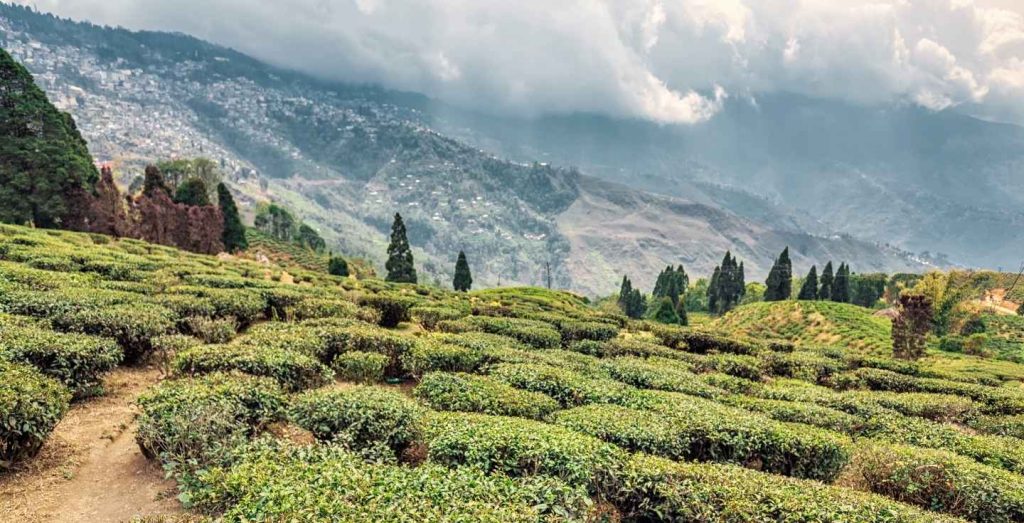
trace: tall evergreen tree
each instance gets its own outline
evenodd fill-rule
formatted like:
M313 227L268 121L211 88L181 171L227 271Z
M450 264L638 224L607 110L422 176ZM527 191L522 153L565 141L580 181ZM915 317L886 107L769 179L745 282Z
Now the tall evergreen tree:
M387 250L388 258L385 265L387 272L386 281L404 283L417 283L417 277L411 247L408 242L406 228L403 220L399 213L396 213L391 231L390 242Z
M334 256L332 254L329 258L328 267L328 273L337 276L345 277L349 276L349 268L346 260L339 256Z
M779 301L791 298L792 282L792 266L789 255L788 247L786 247L775 261L770 271L766 282L765 301Z
M816 266L812 266L804 281L798 295L798 300L816 300L818 296L818 279Z
M629 302L632 292L632 288L631 281L624 275L621 282L619 294L617 302L623 313L627 313Z
M460 250L456 263L453 284L454 290L462 292L468 292L472 286L472 278L469 266L464 252Z
M670 299L666 297L656 299L658 300L653 304L654 310L652 317L657 322L668 324L679 324L680 319L676 310Z
M247 240L245 234L245 228L241 221L237 207L229 190L224 183L217 184L218 202L223 218L223 230L222 241L227 252L235 252L243 250L248 248Z
M193 206L205 206L210 204L207 187L201 179L197 178L190 178L177 186L173 200L177 203Z
M849 266L844 263L842 263L837 271L833 282L832 295L832 301L842 303L850 303L850 273Z
M620 290L618 304L623 313L628 317L636 319L640 318L645 314L647 306L645 297L639 290L632 287L632 282L624 275Z
M820 281L820 285L818 293L818 300L827 301L832 299L832 292L834 280L833 266L831 261L828 261L821 274Z
M719 299L721 272L721 267L716 267L710 280L707 291L708 305L708 310L713 314L717 314L720 312Z
M746 294L745 271L744 263L740 261L738 272L738 280L737 287L739 294L740 299Z
M71 115L60 111L52 105L26 68L17 62L4 50L0 48L0 221L21 224L31 222L40 227L66 227L82 209L80 196L92 190L99 178L99 174Z

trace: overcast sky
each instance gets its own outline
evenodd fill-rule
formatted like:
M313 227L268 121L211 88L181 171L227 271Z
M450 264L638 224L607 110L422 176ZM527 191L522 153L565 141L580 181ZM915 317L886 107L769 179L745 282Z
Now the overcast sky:
M506 113L535 114L583 111L642 118L668 123L694 123L713 117L727 97L755 100L761 92L788 91L867 104L913 103L937 110L950 107L992 119L1024 124L1024 0L29 0L19 1L63 16L137 29L177 30L226 45L268 61L333 79L378 83L388 87L419 92L457 104Z

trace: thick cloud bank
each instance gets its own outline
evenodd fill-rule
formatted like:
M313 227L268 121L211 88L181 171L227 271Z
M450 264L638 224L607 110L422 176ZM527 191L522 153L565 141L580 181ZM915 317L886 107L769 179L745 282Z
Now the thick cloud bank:
M759 92L786 91L864 103L909 102L937 110L950 107L997 120L1024 123L1024 9L1015 0L503 0L31 0L41 10L112 25L182 31L235 48L271 62L335 79L376 82L388 87L417 91L454 103L501 112L532 114L584 111L643 118L666 123L696 123L713 117L727 97L755 100Z

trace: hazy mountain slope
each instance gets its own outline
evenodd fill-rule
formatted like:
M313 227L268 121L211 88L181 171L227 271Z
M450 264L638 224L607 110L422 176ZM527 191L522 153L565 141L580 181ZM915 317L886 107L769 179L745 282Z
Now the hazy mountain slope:
M1019 261L1024 233L1024 128L986 122L951 112L936 113L916 107L871 108L784 94L759 96L755 105L744 99L731 99L715 118L697 126L667 126L586 115L555 116L531 120L489 117L438 105L430 107L433 125L472 143L485 144L513 157L525 156L574 165L609 180L628 181L645 190L702 200L781 228L822 233L836 231L885 242L892 242L911 250L948 253L956 262L972 265L1010 265ZM770 204L750 206L752 194ZM708 191L708 181L718 188Z
M266 66L234 52L181 35L131 32L68 22L0 4L0 41L32 69L53 100L76 116L97 160L114 163L128 182L147 161L165 157L206 155L220 161L244 204L271 198L285 203L319 228L331 247L382 263L387 229L394 211L403 213L422 274L448 282L458 249L466 249L478 286L512 283L543 284L549 262L554 284L592 294L613 291L624 270L644 283L666 264L683 262L695 274L707 274L726 249L733 248L747 261L751 279L761 277L775 254L787 243L819 262L830 256L851 260L855 268L914 269L922 266L904 254L868 243L839 238L818 238L799 233L799 225L769 200L741 194L744 217L718 208L711 185L685 201L651 195L544 164L510 162L442 134L429 125L432 103L418 96L356 86L330 84ZM587 216L601 209L601 217Z

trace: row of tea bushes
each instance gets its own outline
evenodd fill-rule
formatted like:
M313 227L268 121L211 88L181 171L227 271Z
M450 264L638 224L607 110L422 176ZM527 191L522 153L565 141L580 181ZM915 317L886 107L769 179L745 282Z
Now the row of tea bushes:
M0 435L0 471L5 471L19 462L36 454L56 425L67 411L71 397L69 390L57 381L44 375L30 365L8 361L4 356L0 355Z
M425 375L414 390L414 395L435 410L459 411L504 416L520 417L542 420L560 407L559 403L545 394L518 389L490 377L464 373L432 372Z
M0 357L31 364L37 367L45 374L58 380L66 386L79 398L97 393L102 388L101 376L116 366L123 357L122 349L111 339L79 334L58 333L35 326L20 326L0 318Z

